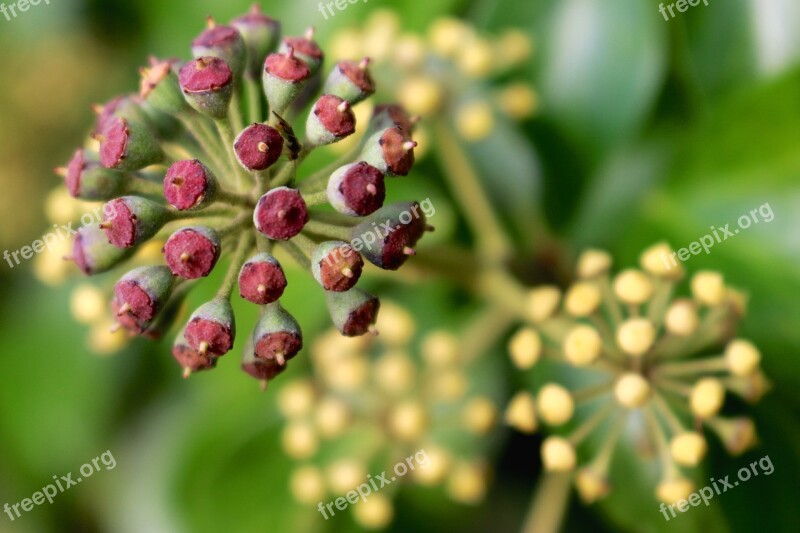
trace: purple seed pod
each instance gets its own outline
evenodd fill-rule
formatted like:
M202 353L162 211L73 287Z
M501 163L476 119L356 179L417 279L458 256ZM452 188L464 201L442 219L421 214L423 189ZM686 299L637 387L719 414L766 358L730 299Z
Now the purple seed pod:
M182 113L188 110L188 104L183 96L175 69L177 64L177 60L160 60L152 56L149 59L150 67L140 69L141 76L139 97L156 111L170 115Z
M253 79L257 79L265 58L277 45L281 30L281 26L279 22L262 13L258 5L254 4L249 12L231 21L230 25L238 30L244 41L247 53L247 72Z
M174 326L175 322L184 310L185 294L175 294L179 291L174 291L164 306L158 313L153 321L141 334L141 336L151 340L161 340L165 332L169 331Z
M334 324L342 335L351 337L360 336L368 332L376 334L375 324L380 305L378 298L358 288L353 288L346 292L335 292L329 291L325 292L328 310Z
M221 246L219 236L213 229L202 226L183 227L173 233L166 242L162 250L169 268L174 275L187 279L196 279L207 276L213 269L220 257Z
M87 160L85 149L77 149L73 156L65 169L57 169L56 172L63 175L67 189L71 196L86 200L108 200L124 193L126 180L130 178L125 174L101 166L98 162Z
M222 59L211 56L204 56L188 62L181 69L179 75L180 86L185 98L189 105L199 112L216 119L221 119L227 116L233 88L233 74L228 64Z
M312 108L308 116L306 126L306 134L309 145L318 146L334 143L354 133L356 125L356 119L349 102L335 95L323 95L317 101Z
M369 58L364 58L361 62L349 61L340 61L332 71L326 81L322 93L335 95L347 101L352 105L357 104L375 93L375 83L368 70Z
M96 104L91 107L97 115L93 134L102 134L111 126L115 123L117 118L122 118L143 124L147 124L149 117L142 107L143 101L139 95L125 95L116 97L104 104Z
M199 209L205 206L213 200L217 189L217 181L212 172L198 160L194 159L178 161L171 165L165 175L163 182L164 196L169 204L179 210Z
M238 284L241 297L255 304L264 305L277 301L282 295L287 285L287 281L283 270L280 264L274 257L267 253L259 253L244 263L238 277Z
M237 137L233 146L238 162L246 169L252 171L259 171L267 169L277 161L282 154L284 141L278 130L265 124L255 123L245 128Z
M122 248L133 247L153 237L167 220L167 210L155 202L136 196L125 196L106 203L103 209L104 218L99 227L104 229L109 242L115 246Z
M368 219L351 229L351 243L356 250L360 250L367 259L378 267L387 270L397 270L406 260L410 256L415 254L413 247L426 231L425 216L418 202L402 202L388 205L372 214Z
M414 154L413 150L417 143L409 138L400 126L392 126L378 132L369 137L365 145L360 158L374 166L387 175L394 176L404 176L408 174L414 163Z
M390 127L395 126L399 127L406 136L410 137L413 132L414 126L418 119L410 116L403 106L396 104L384 104L375 106L373 113L368 126L368 136L375 132Z
M104 167L121 171L134 171L159 162L163 160L164 155L152 132L144 124L119 117L115 117L107 122L104 132L95 134L94 138L100 142L100 162Z
M104 231L96 225L90 225L80 227L74 240L72 252L72 259L81 271L88 275L92 275L106 272L131 256L134 250L133 248L120 248L110 244Z
M168 300L174 284L174 279L168 268L164 266L145 266L133 269L122 277L115 285L112 307L119 324L135 334L139 334L145 331Z
M271 110L280 115L284 114L285 110L292 104L299 95L311 75L308 65L295 55L293 48L286 53L272 53L265 60L263 75L263 85L267 101Z
M277 301L266 306L264 314L255 326L252 338L255 356L260 359L267 360L273 360L282 366L302 349L303 343L302 333L298 324L292 315L287 312Z
M313 276L318 283L327 291L344 292L349 290L356 285L361 275L364 263L361 255L357 252L347 243L343 241L327 241L318 245L313 252L311 260L311 268Z
M298 234L309 220L307 207L299 191L286 187L278 187L270 190L259 199L253 214L254 223L257 230L271 239L276 240L287 240Z
M235 320L232 307L227 298L217 297L201 306L191 315L185 330L185 336L190 346L201 355L210 354L217 356L221 356L227 353L232 348L235 336Z
M321 66L324 59L324 55L322 50L314 40L314 28L309 28L303 37L285 37L281 43L279 50L280 53L289 53L292 49L295 55L307 64L311 75L315 74Z
M371 214L382 206L385 199L385 186L383 174L376 168L365 162L361 161L343 166L336 170L329 178L327 189L327 196L332 207L341 213L351 216L365 216Z
M286 365L281 365L274 359L263 359L256 357L252 343L252 339L248 339L245 346L243 360L241 366L242 370L251 376L261 381L262 390L265 390L269 381L286 369Z
M209 17L208 26L192 43L192 53L195 58L214 57L221 59L229 66L235 78L241 77L245 63L245 45L241 34L233 27L222 25L218 25Z
M183 378L187 378L193 373L215 368L216 364L216 358L212 355L207 353L202 355L190 346L185 337L185 329L181 329L174 342L172 350L172 354L175 359L183 370Z

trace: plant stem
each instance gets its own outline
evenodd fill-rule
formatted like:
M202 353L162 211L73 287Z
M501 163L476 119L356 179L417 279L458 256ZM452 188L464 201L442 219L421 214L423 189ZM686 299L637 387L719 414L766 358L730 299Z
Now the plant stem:
M437 120L434 127L439 146L438 153L444 175L452 193L459 203L463 213L476 238L480 255L488 261L502 263L510 256L512 246L484 191L483 187L468 158L456 139L452 135L444 120Z
M327 191L323 190L318 192L303 195L303 199L308 207L312 207L326 204L328 200Z
M263 118L260 87L256 80L248 73L244 76L246 88L248 94L249 112L249 119L250 123L258 123L262 122Z
M294 260L298 263L298 265L305 269L310 269L310 259L305 255L303 251L298 245L291 241L280 241L278 244L291 255Z
M253 236L252 232L246 232L240 237L238 245L229 265L224 279L217 292L217 297L230 299L232 292L242 265L248 255L253 243Z
M137 194L159 196L163 196L163 185L140 178L126 179L125 186L125 194Z
M282 186L290 182L295 176L296 170L298 165L303 162L306 157L313 151L314 147L306 144L301 149L296 160L292 161L287 161L273 179L273 187Z
M215 201L222 203L249 208L251 209L255 207L255 203L251 197L247 195L223 190L220 189L216 191Z
M361 222L360 217L354 217L331 211L314 211L310 213L310 218L317 221L336 226L348 227L352 227Z
M248 175L244 169L240 166L233 151L234 137L229 118L215 120L215 123L222 138L224 150L228 157L229 171L238 177L238 189L241 191L246 189L247 185Z
M543 475L535 492L524 524L521 533L557 533L560 529L564 514L566 510L569 497L570 481L570 474L566 473L547 472Z
M185 129L191 134L200 146L208 159L208 163L214 168L215 172L218 176L222 176L225 169L225 166L219 158L218 155L222 147L219 141L214 133L206 127L207 125L203 117L201 117L186 113L177 115L179 121L183 124Z
M312 219L307 222L303 229L306 231L328 238L350 242L351 237L349 228L335 226Z

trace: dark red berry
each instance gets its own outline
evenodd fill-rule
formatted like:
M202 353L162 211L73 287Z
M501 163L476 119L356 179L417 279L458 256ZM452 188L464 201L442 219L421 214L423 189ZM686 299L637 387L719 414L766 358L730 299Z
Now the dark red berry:
M278 300L282 295L287 285L287 281L282 268L278 261L268 253L260 253L245 262L239 274L238 282L240 295L248 301L261 305L267 304Z
M243 130L236 139L234 143L234 150L238 160L242 166L249 170L254 170L258 171L267 169L277 161L283 150L283 138L276 129L264 124L254 123Z
M162 266L147 266L137 268L129 272L118 281L114 288L114 297L112 301L112 307L120 325L132 332L138 334L145 331L166 302L172 289L174 279L167 268Z
M163 248L165 259L171 271L174 275L189 279L195 279L206 276L212 271L220 256L220 244L219 237L213 229L201 226L181 228L169 237Z
M274 53L269 55L265 61L265 72L283 80L291 82L299 82L307 79L310 75L309 67L306 63L294 55L291 53Z
M96 225L82 226L78 231L73 243L72 258L76 265L87 275L93 275L107 271L129 257L133 253L134 248L119 248L109 243L105 232Z
M376 321L380 305L378 298L358 288L354 288L346 292L325 292L326 299L330 315L335 325L342 335L349 336L359 336L369 332L375 332L374 325Z
M385 189L384 176L378 169L363 161L343 166L336 170L329 179L327 190L327 195L331 204L337 211L352 216L365 216L371 214L383 205L385 198Z
M213 196L216 189L216 181L210 170L198 160L176 161L167 171L163 183L164 196L169 203L178 210L186 210L200 206Z
M342 241L327 241L320 244L313 252L311 266L313 276L324 289L329 291L342 292L349 290L356 284L362 272L363 266L363 259L350 245Z
M286 187L278 187L269 191L260 198L254 212L254 224L259 232L274 240L287 240L296 235L300 232L309 219L307 207L300 194L297 190Z
M255 356L260 359L269 360L274 360L281 365L296 355L302 348L303 343L301 330L296 321L278 302L268 305L264 314L256 325L253 334L253 347Z
M317 101L313 107L307 121L306 134L310 143L314 145L323 145L335 142L354 133L356 125L356 119L349 102L335 95L323 95Z
M233 73L229 65L221 58L210 56L204 56L188 62L182 67L179 73L179 83L188 103L195 109L200 112L216 118L223 118L227 115L229 102L232 96L233 80Z
M216 298L199 307L191 316L185 330L185 336L190 346L202 355L209 354L220 356L230 351L233 345L235 334L235 327L233 311L227 298Z
M417 144L408 137L400 127L394 127L386 130L380 138L379 143L382 149L383 158L389 172L394 175L403 176L408 174L414 163L414 154L413 149Z
M177 337L173 345L172 354L175 359L184 371L184 377L188 377L193 373L214 368L216 365L216 358L208 353L202 354L191 348L185 338L183 329Z
M375 84L367 68L370 61L366 58L360 62L350 61L342 61L338 63L329 76L323 89L324 93L336 95L348 101L352 104L358 103L371 95L375 92Z
M109 242L115 246L122 248L132 247L152 237L162 226L166 219L166 211L162 206L144 198L132 196L128 196L112 200L104 205L104 220L99 226L105 230Z

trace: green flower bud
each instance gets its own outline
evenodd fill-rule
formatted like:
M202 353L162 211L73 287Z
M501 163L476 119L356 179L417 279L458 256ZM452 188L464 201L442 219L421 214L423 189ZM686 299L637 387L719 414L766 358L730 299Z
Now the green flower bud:
M290 49L287 53L277 53L269 55L265 61L263 76L263 86L270 109L281 116L300 94L311 75L308 65L294 55L294 50Z
M153 237L167 221L168 213L164 207L150 200L135 196L126 196L109 201L104 207L104 218L99 228L104 229L110 243L117 247L124 248L135 246Z
M126 179L131 179L125 174L101 166L98 162L87 160L85 150L79 148L74 154L66 169L57 169L57 172L64 176L67 188L71 196L86 200L108 200L124 193Z
M279 49L279 53L291 53L291 51L308 66L311 75L315 74L321 66L324 58L324 54L318 45L314 40L314 28L309 28L303 37L288 37L284 38Z
M253 342L255 357L266 360L273 360L280 365L284 365L286 361L294 357L302 348L303 342L301 329L294 317L285 310L278 301L265 306L265 313L258 322L253 333Z
M376 333L375 325L380 304L378 298L358 288L353 288L346 292L338 292L326 291L326 301L329 313L335 326L342 335L353 337L362 335L368 332Z
M134 171L159 162L164 159L164 155L152 131L141 123L132 121L124 118L117 117L112 119L106 128L102 133L95 133L94 138L100 142L100 161L104 167L121 171Z
M351 289L357 282L362 272L363 266L363 259L348 243L341 241L327 241L318 245L312 254L311 265L312 274L317 282L327 291L345 292Z
M233 85L233 74L228 64L222 59L210 56L198 58L185 64L181 69L179 75L180 86L185 98L189 105L199 112L216 119L221 119L227 116L229 105L232 97Z
M351 105L355 105L375 93L375 84L368 71L369 59L365 57L361 62L347 61L340 61L331 72L326 81L322 93L334 95L348 101Z
M408 257L415 254L413 247L425 232L427 227L424 214L419 204L415 202L401 202L384 206L351 230L351 242L356 249L361 251L368 260L380 268L388 270L396 270L405 262Z
M92 275L108 271L132 255L134 248L121 248L110 244L104 231L98 225L82 226L78 231L73 243L72 259L79 268L87 275Z
M144 332L151 324L153 320L167 302L174 286L174 278L168 268L163 266L145 266L133 269L123 276L115 285L112 306L120 325L132 332L138 334Z
M218 297L204 304L192 313L185 330L185 335L189 345L201 355L210 354L221 356L227 353L232 348L235 336L235 319L232 307L227 298Z
M208 28L199 35L192 43L192 53L195 58L214 57L221 59L230 67L234 77L238 79L242 74L245 63L245 45L241 34L234 28L222 25L217 25L209 16L208 23Z
M281 26L279 22L262 13L258 5L254 4L250 12L231 21L231 25L238 30L244 41L247 53L247 72L253 79L257 79L265 58L276 47L281 31Z
M376 133L367 139L360 158L389 176L404 176L408 174L414 163L414 149L417 145L400 126L392 126Z
M177 61L171 60L159 60L151 55L150 60L150 68L141 68L140 96L153 110L170 115L182 113L189 110L189 106L183 95L175 68Z

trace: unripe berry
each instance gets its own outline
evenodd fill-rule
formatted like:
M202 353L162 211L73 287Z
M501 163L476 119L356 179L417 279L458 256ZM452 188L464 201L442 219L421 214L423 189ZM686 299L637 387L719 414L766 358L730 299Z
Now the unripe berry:
M527 317L533 324L538 324L552 317L559 305L561 298L561 292L556 286L542 286L530 290L527 295Z
M93 109L97 115L93 134L102 134L114 124L118 118L123 118L141 124L147 124L149 119L147 114L142 107L142 98L137 95L125 95L117 97L102 105L94 105Z
M396 270L404 263L409 256L415 254L413 247L419 240L426 230L425 216L417 202L402 202L385 206L374 213L366 220L351 230L351 241L356 249L361 248L360 243L365 244L362 253L370 262L385 270Z
M138 334L143 332L152 322L155 317L165 305L172 291L174 279L166 266L145 266L131 270L120 279L115 285L112 306L114 312L120 325L132 332Z
M656 491L656 495L659 500L666 504L675 504L680 500L688 498L694 489L693 483L685 478L679 477L661 481L657 486Z
M134 248L120 248L109 243L105 232L96 225L82 226L75 237L72 250L72 258L76 265L87 275L92 275L108 271L132 255Z
M104 167L94 161L87 160L84 149L77 149L68 165L64 174L65 184L71 196L86 200L106 200L116 197L123 193L125 186L125 180L130 178L124 174Z
M705 455L707 450L707 446L705 438L701 434L691 431L679 434L673 437L670 443L670 453L675 462L683 466L693 467L698 465Z
M563 424L572 418L574 411L574 402L569 392L562 386L552 383L548 383L542 387L537 396L537 405L540 416L547 424L555 426Z
M665 327L668 332L674 335L684 337L691 335L696 331L699 324L699 319L695 303L687 299L681 299L673 302L668 309L665 318Z
M351 289L357 282L360 277L363 267L363 259L349 244L342 241L326 241L316 247L311 257L311 270L316 281L327 291L343 292Z
M365 216L374 212L382 206L384 201L386 192L383 174L376 168L362 161L343 166L336 170L329 179L327 190L328 199L332 206L339 212L351 216Z
M313 40L314 34L313 28L309 28L303 37L285 37L282 42L279 48L279 53L289 53L293 52L297 57L307 64L311 75L315 74L320 68L324 58L323 52L316 42Z
M207 276L212 271L220 256L221 246L219 237L213 229L202 226L193 226L179 229L170 236L163 248L164 257L172 273L186 279L196 279Z
M543 442L541 448L541 456L544 467L547 471L554 472L568 472L574 469L577 461L575 449L569 441L561 437L555 436L549 436Z
M217 182L212 172L198 160L194 159L178 161L171 165L165 175L163 182L164 196L169 204L179 210L198 209L202 208L212 200L217 189Z
M542 341L537 331L531 328L522 328L513 335L510 340L508 346L508 351L515 366L520 369L528 369L534 366L541 356L542 348Z
M624 407L631 409L639 408L645 404L649 398L651 388L649 383L644 377L637 373L629 372L619 377L615 385L614 393L618 403Z
M319 146L334 143L354 133L356 125L356 118L349 102L337 96L325 94L316 101L309 113L306 124L306 135L309 146Z
M761 359L761 354L754 344L744 339L734 339L726 347L724 356L728 368L731 373L737 376L750 376L757 370Z
M602 250L589 249L583 252L578 259L577 268L578 277L584 279L591 279L607 274L612 265L612 259L609 253Z
M757 438L756 429L753 420L745 417L728 418L716 417L706 421L709 425L719 437L728 452L732 455L740 455L756 444Z
M653 291L653 284L646 274L640 271L633 269L627 269L618 275L614 281L614 291L618 299L624 303L632 305L638 305L646 302L652 297Z
M371 331L376 331L374 327L380 305L378 298L358 288L355 287L346 292L325 291L326 301L330 315L334 324L341 334L350 337L359 336Z
M280 264L274 257L267 253L260 253L245 262L239 274L238 284L241 297L251 302L262 305L277 301L282 295L287 285L286 277Z
M200 34L192 43L192 53L195 58L206 57L215 57L223 60L230 68L234 76L238 78L242 74L245 62L245 46L241 34L234 28L222 25L217 25L209 18L209 27Z
M286 187L278 187L270 190L260 198L255 208L253 217L255 226L257 230L271 239L276 240L287 240L298 234L309 220L307 207L301 195L297 190Z
M212 355L207 353L202 355L190 346L186 340L184 334L184 330L181 330L174 342L172 350L172 355L184 371L184 377L188 377L193 373L214 368L216 365L216 358Z
M173 115L187 111L189 106L183 96L175 69L177 61L171 60L160 60L150 57L150 67L141 69L140 96L150 107L162 113Z
M640 255L640 265L645 271L654 276L672 280L678 280L682 278L683 274L683 270L682 263L672 258L674 251L667 243L659 243L648 248Z
M708 271L700 271L693 276L691 282L691 289L693 297L700 303L707 306L714 306L722 303L726 295L726 289L722 275L716 272Z
M262 13L258 5L254 4L250 12L231 21L230 25L237 29L241 35L247 51L247 72L253 79L257 79L264 60L269 53L277 44L281 29L281 23Z
M591 326L580 324L570 330L564 340L563 345L564 356L569 363L575 366L587 366L592 364L600 355L602 351L602 340L596 329Z
M365 134L365 138L369 138L373 133L393 127L398 127L406 136L410 137L413 132L414 126L416 119L411 117L404 107L398 104L385 104L375 106L374 110Z
M642 318L632 318L622 323L618 328L616 338L618 346L627 354L634 357L640 357L650 350L655 340L656 331L654 325L649 320Z
M109 201L104 207L104 218L100 225L105 231L109 242L115 246L122 248L135 246L153 237L160 229L167 220L167 211L157 203L140 197L132 196L126 196Z
M273 360L280 365L284 365L286 361L292 358L302 349L303 342L301 329L296 321L277 301L266 306L264 314L256 325L253 334L253 345L255 356L260 359Z
M341 61L334 67L326 81L323 89L323 93L337 96L345 100L354 105L362 101L372 95L375 91L375 83L370 75L368 68L369 60L365 57L361 62L349 61Z
M249 341L245 348L243 360L241 366L243 371L262 382L262 389L266 388L267 382L271 380L286 369L286 365L281 365L274 359L262 359L255 356L252 345L252 341Z
M189 105L199 112L216 119L221 119L227 116L233 89L233 74L228 64L222 59L210 56L204 56L188 62L181 69L179 75L180 86L185 98Z
M521 432L529 434L534 433L537 428L537 421L535 403L534 397L528 392L523 391L516 394L510 401L505 413L505 423Z
M367 139L360 158L389 176L404 176L408 174L414 163L414 150L416 144L403 129L397 126L392 126L376 133Z
M564 306L566 311L572 316L581 317L589 316L596 311L600 304L602 299L602 295L600 290L597 285L591 282L578 282L572 286L566 294L564 300Z
M100 143L100 162L104 167L121 171L131 171L140 169L159 162L163 160L164 155L153 134L147 127L140 123L117 117L111 120L103 132L94 136Z
M700 418L705 419L712 417L717 414L723 405L725 393L725 389L723 385L718 379L712 378L703 378L696 383L691 390L690 399L690 406L694 415Z
M185 335L189 345L201 355L210 354L217 356L222 356L232 349L235 335L235 320L231 304L226 298L218 297L202 305L196 310L191 315L185 329Z
M263 76L263 86L270 109L276 113L281 114L290 106L299 95L311 75L308 65L294 54L292 49L287 53L278 53L270 54L265 60Z
M276 129L265 124L254 123L243 130L236 138L233 148L239 162L246 170L257 171L265 170L274 164L281 156L284 144L283 138Z

